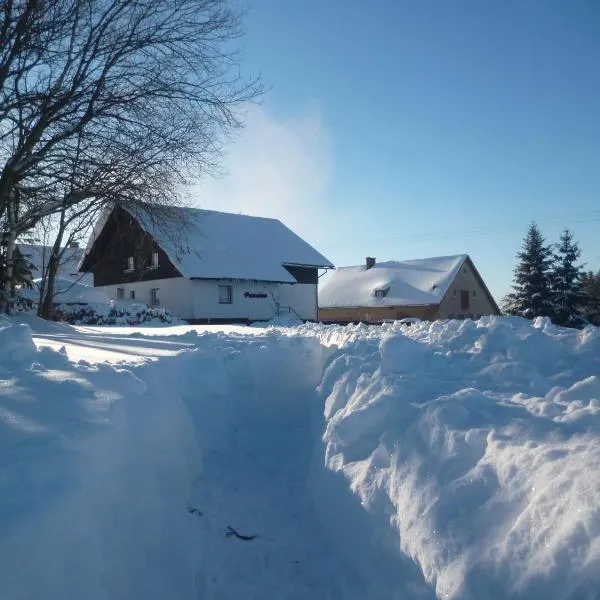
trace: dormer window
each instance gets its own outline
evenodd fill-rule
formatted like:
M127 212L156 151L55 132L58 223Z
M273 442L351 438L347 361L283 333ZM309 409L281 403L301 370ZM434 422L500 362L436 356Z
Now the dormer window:
M375 298L382 298L386 297L389 291L389 288L383 288L379 289L375 289L374 294Z

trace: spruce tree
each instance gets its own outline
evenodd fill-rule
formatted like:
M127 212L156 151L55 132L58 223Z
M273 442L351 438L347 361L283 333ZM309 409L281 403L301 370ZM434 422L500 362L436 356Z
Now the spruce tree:
M600 270L596 273L590 271L583 274L582 281L582 302L581 309L584 316L587 321L594 325L600 326Z
M514 271L513 291L505 298L504 309L507 313L531 319L540 316L554 317L554 310L551 289L551 273L553 257L551 248L545 244L544 237L536 224L532 223L529 228L521 250L517 255L519 261Z
M582 252L573 238L571 231L565 229L561 235L559 244L556 249L552 274L552 292L555 311L555 322L560 325L574 327L583 326L584 320L580 312L580 308L583 302L583 297L581 285L583 274L582 265L577 264Z

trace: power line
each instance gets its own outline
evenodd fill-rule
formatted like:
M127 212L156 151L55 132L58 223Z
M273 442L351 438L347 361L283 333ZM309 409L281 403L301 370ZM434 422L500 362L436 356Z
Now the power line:
M483 236L484 235L493 235L524 230L523 221L514 221L497 227L490 228L486 226L462 231L429 232L425 233L406 234L394 236L388 236L373 238L355 238L351 240L347 240L341 245L361 243L395 241L401 241L405 244L413 244L428 240L444 240L458 238ZM536 223L547 223L555 221L569 221L569 224L582 223L587 223L600 221L600 210L543 217L534 219Z

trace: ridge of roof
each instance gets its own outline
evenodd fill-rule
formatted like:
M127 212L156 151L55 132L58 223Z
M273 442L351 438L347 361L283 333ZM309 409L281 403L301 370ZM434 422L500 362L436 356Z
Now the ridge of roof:
M370 269L366 269L365 264L351 265L336 267L337 272L350 269L359 269L364 271L382 267L389 268L398 267L409 264L423 263L427 261L440 260L466 259L469 255L466 253L461 254L451 255L434 256L425 258L400 260L378 261Z

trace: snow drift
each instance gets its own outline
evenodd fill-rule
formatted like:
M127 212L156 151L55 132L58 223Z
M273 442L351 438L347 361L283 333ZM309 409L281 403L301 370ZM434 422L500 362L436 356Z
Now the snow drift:
M321 387L328 427L324 435L327 467L344 475L386 545L417 563L439 598L482 599L510 598L597 599L600 580L600 419L600 331L591 327L581 332L557 329L541 318L533 324L519 319L487 318L477 322L441 322L408 328L384 327L380 335L347 342L327 368ZM338 334L353 336L351 331L338 330Z
M248 329L251 334L192 332L183 335L193 348L155 361L115 365L70 362L65 353L34 346L29 328L0 321L0 596L10 599L115 598L374 598L490 600L543 598L596 600L600 586L600 330L590 327L582 331L559 329L542 319L532 323L516 318L485 318L478 321L450 321L412 325ZM79 343L86 330L60 325L65 340L71 330Z
M188 419L175 396L167 404L167 388L154 382L152 390L129 370L108 365L72 364L63 352L35 348L27 325L3 327L0 321L0 565L0 596L5 600L83 598L89 599L194 597L196 589L194 577L198 557L184 507L192 487L195 446Z

